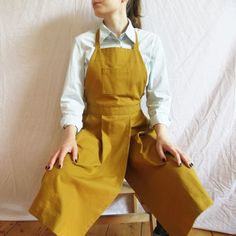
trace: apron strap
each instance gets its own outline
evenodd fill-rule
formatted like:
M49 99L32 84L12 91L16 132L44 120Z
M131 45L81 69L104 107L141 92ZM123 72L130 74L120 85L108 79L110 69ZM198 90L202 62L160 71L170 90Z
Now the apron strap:
M99 38L100 36L100 29L98 28L96 32L96 48L100 48Z
M139 46L137 33L135 29L135 37L136 35L135 42L133 48L134 50L138 51L139 50Z

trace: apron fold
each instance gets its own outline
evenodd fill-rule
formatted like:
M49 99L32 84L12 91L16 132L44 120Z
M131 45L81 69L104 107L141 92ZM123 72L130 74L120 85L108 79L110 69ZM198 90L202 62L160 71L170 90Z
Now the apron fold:
M165 165L166 163L162 161L158 154L156 150L156 135L155 131L151 129L146 129L148 130L144 130L138 131L136 135L135 135L131 138L130 157L130 164L134 166L143 164L145 165L158 166Z

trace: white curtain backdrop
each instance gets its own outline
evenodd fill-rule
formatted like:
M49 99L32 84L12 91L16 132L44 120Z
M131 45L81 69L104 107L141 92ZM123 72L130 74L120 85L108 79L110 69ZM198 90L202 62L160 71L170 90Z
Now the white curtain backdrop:
M173 99L171 113L172 123L168 130L173 142L189 155L192 159L200 179L215 203L197 218L194 227L204 229L236 234L236 88L236 0L178 0L174 1L162 0L143 0L143 29L158 33L162 40L167 57L169 77ZM73 0L69 1L55 0L48 1L24 0L0 0L0 122L1 126L0 147L0 220L31 220L36 219L26 211L39 188L45 164L60 142L62 134L59 123L61 117L59 103L68 64L73 38L78 34L98 26L100 20L94 16L90 0ZM110 207L106 212L122 212L128 210L128 201L123 199ZM143 108L146 113L145 100L142 100Z

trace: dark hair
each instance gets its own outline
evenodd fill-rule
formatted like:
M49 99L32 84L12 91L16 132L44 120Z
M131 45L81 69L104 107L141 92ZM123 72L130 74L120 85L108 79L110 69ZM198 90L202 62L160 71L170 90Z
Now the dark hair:
M135 28L139 28L143 27L141 25L141 0L128 0L126 8L127 16L130 19L132 23Z

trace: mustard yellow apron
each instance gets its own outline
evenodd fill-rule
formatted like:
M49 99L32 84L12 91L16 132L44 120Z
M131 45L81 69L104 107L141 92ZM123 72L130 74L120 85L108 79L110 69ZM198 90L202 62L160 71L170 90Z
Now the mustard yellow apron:
M147 79L147 71L139 50L137 32L136 41L132 49L120 48L100 48L99 37L99 29L96 33L96 46L88 67L84 84L87 107L83 114L83 127L76 136L78 148L78 162L74 163L71 159L71 154L67 152L62 169L59 169L56 164L51 171L45 171L41 181L41 187L28 211L59 236L84 236L89 229L97 219L112 202L118 194L125 178L137 193L138 197L150 210L171 236L186 236L190 230L197 216L214 203L202 185L193 167L189 169L184 165L178 167L171 153L166 153L167 162L162 162L155 149L156 137L155 130L148 128L148 120L141 109L140 100L143 95Z

